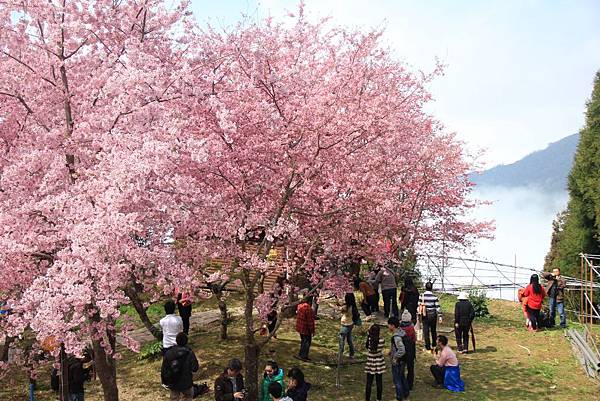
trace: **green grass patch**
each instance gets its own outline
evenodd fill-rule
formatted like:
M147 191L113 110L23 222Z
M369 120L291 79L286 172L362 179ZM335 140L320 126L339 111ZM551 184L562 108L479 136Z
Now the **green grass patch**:
M433 362L432 356L419 351L417 357L415 388L410 397L411 401L497 401L536 400L564 401L574 399L599 400L597 383L588 379L574 357L562 330L550 330L531 334L524 329L520 305L511 302L490 300L489 307L494 317L477 319L474 326L477 337L477 353L459 356L463 378L466 384L466 392L458 394L443 390L432 389L429 367ZM344 365L339 372L341 387L336 387L336 366L330 363L336 359L338 344L339 320L322 317L317 323L317 331L309 354L315 363L305 363L294 358L299 348L299 337L295 331L293 319L284 320L277 340L271 342L261 351L261 364L270 359L275 359L285 371L294 366L299 366L313 386L308 398L312 401L364 401L365 376L363 363ZM201 367L195 378L195 382L207 382L211 388L217 375L221 373L228 359L237 357L243 360L244 319L234 318L230 325L230 338L224 341L219 339L218 324L191 328L190 345L196 353ZM120 401L153 401L168 399L168 393L160 385L161 358L138 360L139 354L121 349L122 359L117 363ZM3 380L0 390L0 400L27 400L28 381L23 371L15 368ZM371 324L366 322L353 330L354 343L357 349L357 360L363 359L365 350L365 334ZM49 368L39 376L40 389L35 400L56 400L54 395L48 388ZM100 383L96 380L86 385L86 401L103 401ZM389 401L395 398L389 367L383 377L384 385L383 399ZM446 319L450 318L455 300L451 297L441 297ZM386 342L386 354L389 348L389 332L383 329ZM450 335L450 344L455 347L454 336ZM209 400L214 396L208 395L200 399ZM522 346L532 351L530 355ZM152 342L145 347L153 348Z

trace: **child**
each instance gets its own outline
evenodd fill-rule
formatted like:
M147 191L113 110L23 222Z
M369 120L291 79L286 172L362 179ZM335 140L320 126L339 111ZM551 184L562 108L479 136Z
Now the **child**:
M380 334L380 325L374 324L369 329L366 342L367 356L367 360L365 368L365 372L367 377L365 393L365 397L366 401L370 401L373 380L375 377L377 392L377 400L380 401L382 398L382 375L386 368L384 354L383 356L384 338Z
M525 292L525 288L520 288L518 291L518 298L521 303L521 306L525 320L526 327L529 328L530 326L530 322L527 313L527 309L526 307L528 298L523 296L524 292Z

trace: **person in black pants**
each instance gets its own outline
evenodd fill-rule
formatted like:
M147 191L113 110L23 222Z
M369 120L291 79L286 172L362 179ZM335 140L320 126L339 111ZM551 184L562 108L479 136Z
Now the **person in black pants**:
M374 302L374 306L372 312L377 313L380 311L379 306L380 299L379 284L377 280L377 276L380 270L375 266L369 273L367 277L366 281L373 289L375 293Z
M435 345L437 340L437 320L441 313L441 310L438 297L433 294L432 291L433 284L431 282L427 282L425 287L426 291L421 295L419 301L422 306L421 308L424 309L425 313L422 318L423 320L423 333L426 350L432 350L432 344Z
M384 303L384 314L386 318L392 316L399 317L399 314L397 300L398 295L397 292L397 286L394 272L392 269L393 265L389 264L381 269L377 275L376 279L381 286L381 293Z
M458 297L458 301L455 305L455 332L458 352L463 353L467 353L469 344L469 332L473 321L475 317L475 312L473 307L469 300L466 292L461 292Z
M402 311L403 310L408 310L412 317L412 323L416 325L417 319L417 312L420 294L414 283L413 279L410 276L405 279L404 285L401 289L400 297L399 298Z
M192 313L192 303L189 294L178 293L177 298L177 303L178 311L183 323L183 332L187 335L189 335L190 322L190 318Z

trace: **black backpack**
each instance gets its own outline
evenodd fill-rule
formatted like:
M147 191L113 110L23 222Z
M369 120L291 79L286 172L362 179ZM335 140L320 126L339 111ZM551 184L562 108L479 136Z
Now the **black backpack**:
M193 398L196 398L209 392L210 390L206 383L198 384L194 383L193 386Z
M165 361L166 365L162 375L162 383L168 386L172 385L176 382L182 371L189 355L189 351L184 354L179 356L168 361Z

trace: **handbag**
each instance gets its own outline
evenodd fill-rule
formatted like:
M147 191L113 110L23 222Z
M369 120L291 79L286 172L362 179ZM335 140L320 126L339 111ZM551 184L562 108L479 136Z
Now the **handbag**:
M415 328L416 337L417 341L423 341L423 332L421 320L422 319L418 318Z

